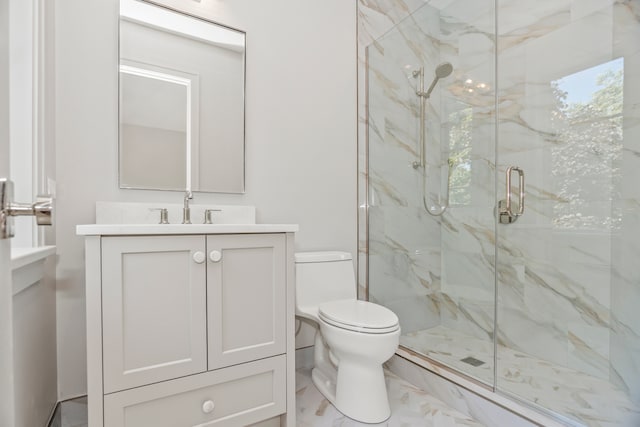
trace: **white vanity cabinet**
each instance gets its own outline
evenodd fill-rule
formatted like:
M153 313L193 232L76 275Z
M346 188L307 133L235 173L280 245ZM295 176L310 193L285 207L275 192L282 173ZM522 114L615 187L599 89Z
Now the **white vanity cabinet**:
M294 426L295 404L293 234L297 226L250 226L226 228L222 226L95 226L78 226L78 233L86 236L88 377L89 427L194 426Z

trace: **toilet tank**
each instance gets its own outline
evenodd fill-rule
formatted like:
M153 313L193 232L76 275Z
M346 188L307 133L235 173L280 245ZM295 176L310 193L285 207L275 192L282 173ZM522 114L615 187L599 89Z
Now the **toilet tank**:
M295 254L296 280L296 307L315 308L325 302L344 299L357 299L357 290L353 264L351 254L344 252L304 252Z

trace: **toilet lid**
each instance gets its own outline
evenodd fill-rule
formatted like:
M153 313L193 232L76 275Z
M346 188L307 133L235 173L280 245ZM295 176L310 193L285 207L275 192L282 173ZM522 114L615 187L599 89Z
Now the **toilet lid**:
M370 302L357 300L339 300L321 304L318 308L319 317L326 322L335 326L346 329L368 333L385 333L392 332L398 329L398 318L392 311L384 307Z

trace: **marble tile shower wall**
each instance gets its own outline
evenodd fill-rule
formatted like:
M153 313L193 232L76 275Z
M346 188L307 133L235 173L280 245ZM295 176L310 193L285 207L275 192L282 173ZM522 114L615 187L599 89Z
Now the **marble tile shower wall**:
M443 105L441 125L443 137L442 145L449 147L448 158L452 159L450 183L450 206L442 219L442 295L447 302L441 316L441 325L490 341L493 337L495 270L495 160L495 35L495 2L484 0L475 2L455 1L440 10L441 30L441 50L446 60L452 62L455 70L452 82L445 86L445 97L456 102Z
M358 292L361 297L366 297L368 293L367 281L368 277L368 255L369 251L368 236L368 228L369 224L367 211L368 197L368 153L367 136L368 132L367 119L367 93L368 89L367 78L367 47L409 15L413 11L424 5L424 0L358 0L358 141L358 202L359 206L358 215L358 246L359 250L358 259Z
M434 69L434 59L427 60L426 52L419 48L424 45L432 58L437 58L437 50L433 48L433 38L421 32L421 28L411 16L404 21L399 31L393 31L368 48L369 108L369 164L370 194L369 225L370 297L394 310L399 315L405 332L428 328L439 324L438 310L434 310L433 302L440 288L440 223L425 212L418 191L420 187L420 171L413 168L412 163L418 159L419 104L415 93L417 81L411 73L427 61L425 68Z
M495 154L493 104L493 1L478 1L469 6L457 2L440 9L426 4L368 47L369 193L369 287L371 299L383 303L399 314L405 334L443 324L489 340L493 330L494 269L493 206L495 195L493 172ZM450 77L440 82L426 104L427 206L440 206L439 195L445 195L450 161L455 186L448 211L441 217L429 215L423 206L422 170L412 166L420 157L420 102L416 94L418 80L411 72L424 68L425 88L429 86L437 64L451 62L455 70ZM465 85L468 79L483 82L484 88L472 94Z
M499 343L567 367L613 381L640 402L640 384L629 380L640 377L640 273L636 262L640 253L640 188L637 184L640 158L640 3L636 0L583 0L499 1L498 80L498 163L496 167L494 124L494 26L493 1L359 1L360 94L368 93L368 131L366 97L360 96L359 205L370 204L368 224L364 209L360 210L360 286L366 282L368 251L370 296L398 312L406 333L442 324L482 338L492 336L495 247L497 243L498 310ZM436 64L450 60L455 70L451 78L435 90L428 109L429 152L439 154L432 163L442 164L457 148L441 154L436 147L455 131L468 133L469 148L463 161L471 177L443 217L431 217L421 208L419 172L410 166L418 154L419 106L410 72L418 64L425 66L427 83ZM623 56L624 62L622 121L613 117L608 124L619 129L622 136L614 149L602 150L595 135L572 143L570 126L557 115L561 108L553 86L565 77ZM517 223L499 227L496 239L493 213L497 170L499 194L504 190L504 170L511 165L522 166L527 176L527 211ZM487 92L470 94L464 84L467 79L487 84ZM438 193L438 179L433 177L428 192ZM460 127L469 114L472 118L466 129Z

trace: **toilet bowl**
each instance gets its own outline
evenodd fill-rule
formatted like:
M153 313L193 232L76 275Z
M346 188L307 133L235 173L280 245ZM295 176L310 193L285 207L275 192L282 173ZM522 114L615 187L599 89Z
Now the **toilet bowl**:
M320 392L343 414L357 421L368 423L379 423L391 416L382 364L394 354L399 344L400 328L397 316L389 309L373 303L357 300L355 279L351 255L343 252L308 252L296 254L296 314L317 324L314 353L314 367L312 371L312 380Z

